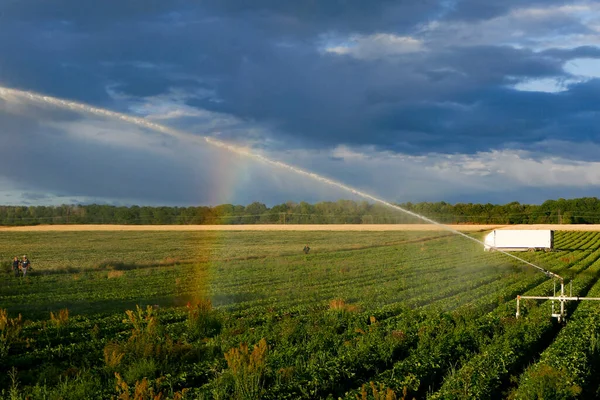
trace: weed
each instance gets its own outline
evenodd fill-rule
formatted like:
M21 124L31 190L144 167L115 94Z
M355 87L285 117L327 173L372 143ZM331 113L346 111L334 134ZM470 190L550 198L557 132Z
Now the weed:
M168 395L159 389L151 385L147 378L144 378L140 381L136 381L132 392L129 386L125 380L124 381L119 373L115 373L116 382L115 389L119 400L159 400L166 399ZM172 400L180 400L184 398L188 390L187 389L183 389L172 394ZM155 381L155 386L159 386L164 378L160 378Z
M108 272L107 277L109 279L120 278L124 276L124 271L122 270L112 270Z
M284 368L280 368L277 372L277 378L280 383L287 383L292 381L294 376L295 371L295 367L288 367Z
M158 373L160 367L155 359L151 358L141 358L133 361L126 369L124 374L124 378L129 382L135 382L141 379L150 377L151 378L157 376L157 371Z
M179 258L173 257L165 257L160 264L163 265L175 265L181 263L181 261Z
M360 307L356 305L347 304L343 299L338 299L330 300L329 307L331 310L355 313L360 311Z
M259 398L263 391L265 371L266 371L266 362L268 347L265 339L263 337L250 353L248 344L242 344L237 348L232 348L224 355L230 372L235 383L235 399L255 399Z
M100 329L98 325L99 324L94 324L94 326L91 330L90 333L91 337L95 340L98 340L100 336Z
M186 360L189 355L194 355L191 345L173 341L169 336L163 334L163 328L159 322L156 309L149 305L145 310L136 305L136 311L126 310L127 319L122 321L132 326L130 336L125 343L111 342L104 347L104 361L109 370L124 372L124 376L128 382L133 382L141 378L155 376L161 370L172 368L171 361L175 360L179 363Z
M149 306L145 310L136 305L136 311L126 310L127 319L122 321L132 325L131 335L126 344L122 345L121 351L128 354L133 358L145 358L157 356L161 353L161 341L159 329L159 323L157 318L156 311L153 307Z
M24 398L29 399L79 399L98 398L99 396L97 389L100 384L100 378L88 370L79 371L74 368L70 368L57 379L56 386L36 385L27 392Z
M110 368L114 369L120 364L122 360L125 355L125 353L120 345L115 343L110 343L105 346L103 353L104 353L104 360L106 365Z
M546 398L576 398L582 393L582 388L570 381L567 377L569 376L568 371L560 370L548 365L541 365L538 369L531 373L528 385L522 385L520 394L526 396L525 398L537 398L541 399Z
M0 359L5 358L8 354L10 347L19 340L22 327L22 319L21 314L16 318L9 318L7 309L0 309Z
M370 382L371 394L370 396L366 384L363 384L361 388L360 395L356 395L357 400L365 400L369 399L382 400L396 400L397 397L394 391L382 384L380 384L377 388L374 382Z
M52 312L50 312L50 320L51 324L55 326L59 330L64 327L68 325L69 321L69 313L68 309L64 308L66 309L61 309L56 315Z
M11 400L18 400L22 398L19 394L18 376L17 371L15 367L14 366L8 374L11 381L11 386L9 390L9 395L8 399Z
M346 305L344 300L342 299L335 299L330 301L329 306L331 310L344 310Z
M189 332L192 338L200 338L212 336L218 333L221 328L221 324L214 311L210 300L200 300L193 305L188 302L187 305L188 315L187 324Z

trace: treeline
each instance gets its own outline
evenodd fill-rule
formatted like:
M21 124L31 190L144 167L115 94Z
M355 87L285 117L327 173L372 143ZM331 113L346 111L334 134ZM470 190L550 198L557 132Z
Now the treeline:
M226 204L213 207L202 206L196 207L142 207L138 206L124 207L105 205L19 206L0 206L0 225L74 224L140 224L144 225L163 224L386 224L417 223L424 222L410 215L379 204L340 200L336 202L321 202L316 204L287 202L270 208L261 203L256 202L246 206ZM587 224L600 223L600 200L594 196L589 198L549 200L540 205L530 205L514 202L503 205L462 203L452 204L441 202L403 203L398 206L445 224L533 224L542 223Z

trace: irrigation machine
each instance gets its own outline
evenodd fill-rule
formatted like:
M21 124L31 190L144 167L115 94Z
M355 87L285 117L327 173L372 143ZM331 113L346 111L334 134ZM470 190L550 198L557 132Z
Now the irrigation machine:
M559 323L566 321L566 309L565 304L569 301L600 301L600 297L586 297L572 296L572 281L570 282L569 289L569 296L566 295L565 290L564 278L559 275L535 266L536 268L540 269L549 277L554 278L554 292L553 296L527 296L517 295L516 318L520 318L520 300L524 299L543 300L552 300L552 317L557 319ZM557 290L557 280L560 281L560 292L557 296L556 288ZM554 304L558 301L558 305Z

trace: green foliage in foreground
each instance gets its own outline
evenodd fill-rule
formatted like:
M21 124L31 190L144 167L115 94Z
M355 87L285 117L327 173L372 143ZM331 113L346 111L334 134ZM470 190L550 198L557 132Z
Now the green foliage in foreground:
M439 232L293 232L284 234L269 232L102 232L54 233L0 233L0 250L5 256L27 252L35 266L29 278L16 278L6 271L0 279L0 398L60 399L105 398L134 399L191 398L222 399L328 399L459 398L538 397L553 390L564 398L591 398L597 390L598 306L591 303L575 310L565 329L550 321L547 303L524 302L522 320L514 320L515 294L549 294L553 284L543 276L498 253L483 253L481 245ZM574 280L574 291L583 296L590 287L595 294L600 261L599 233L558 232L556 245L566 251L519 255ZM301 251L307 241L312 249L308 256ZM539 363L525 370L541 354ZM566 353L578 355L570 363Z

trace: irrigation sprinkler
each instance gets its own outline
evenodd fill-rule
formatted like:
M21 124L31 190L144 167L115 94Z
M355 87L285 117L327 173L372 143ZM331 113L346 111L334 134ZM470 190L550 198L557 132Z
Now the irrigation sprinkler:
M565 304L569 301L600 301L600 297L586 297L572 296L572 280L570 283L569 295L565 295L565 288L564 279L558 275L548 271L547 275L560 279L560 293L557 297L556 288L556 278L554 281L554 292L553 296L527 296L517 295L517 305L516 318L519 318L520 314L520 299L547 300L552 300L552 310L551 317L556 318L559 323L566 321L566 309ZM559 302L556 310L555 306L555 302Z
M561 284L560 296L556 296L556 290L553 296L517 296L517 319L520 314L520 299L529 299L552 300L553 304L552 316L558 318L559 322L566 318L565 303L569 301L591 300L600 301L600 298L591 298L566 296L564 292L564 281L562 277L497 247L489 245L469 235L454 229L447 225L435 221L424 216L361 191L334 180L325 177L264 156L249 149L224 142L209 136L201 136L181 131L162 125L153 122L144 118L136 117L99 108L89 106L85 104L42 95L37 93L21 91L0 86L0 98L13 97L23 98L27 100L41 102L65 109L85 112L91 114L101 116L115 120L119 120L162 133L178 139L184 140L194 143L206 143L219 148L260 161L268 165L293 172L302 176L309 177L318 181L338 188L393 209L415 217L421 220L432 224L470 240L481 244L539 270L548 276L560 280ZM560 313L554 313L554 301L560 302Z
M500 251L504 249L503 253L520 261L538 270L554 280L554 291L553 296L529 296L517 295L517 301L516 318L520 318L520 305L521 299L544 300L551 300L552 304L552 317L557 318L558 322L562 322L566 320L566 303L569 301L600 301L600 298L582 297L572 295L572 280L570 285L569 296L565 292L565 287L564 278L557 274L507 252L508 251L523 250L534 251L541 249L548 251L552 251L554 244L554 231L550 230L542 230L538 231L530 230L495 230L486 236L485 241L484 250L489 251ZM557 295L557 281L560 282L560 291Z

